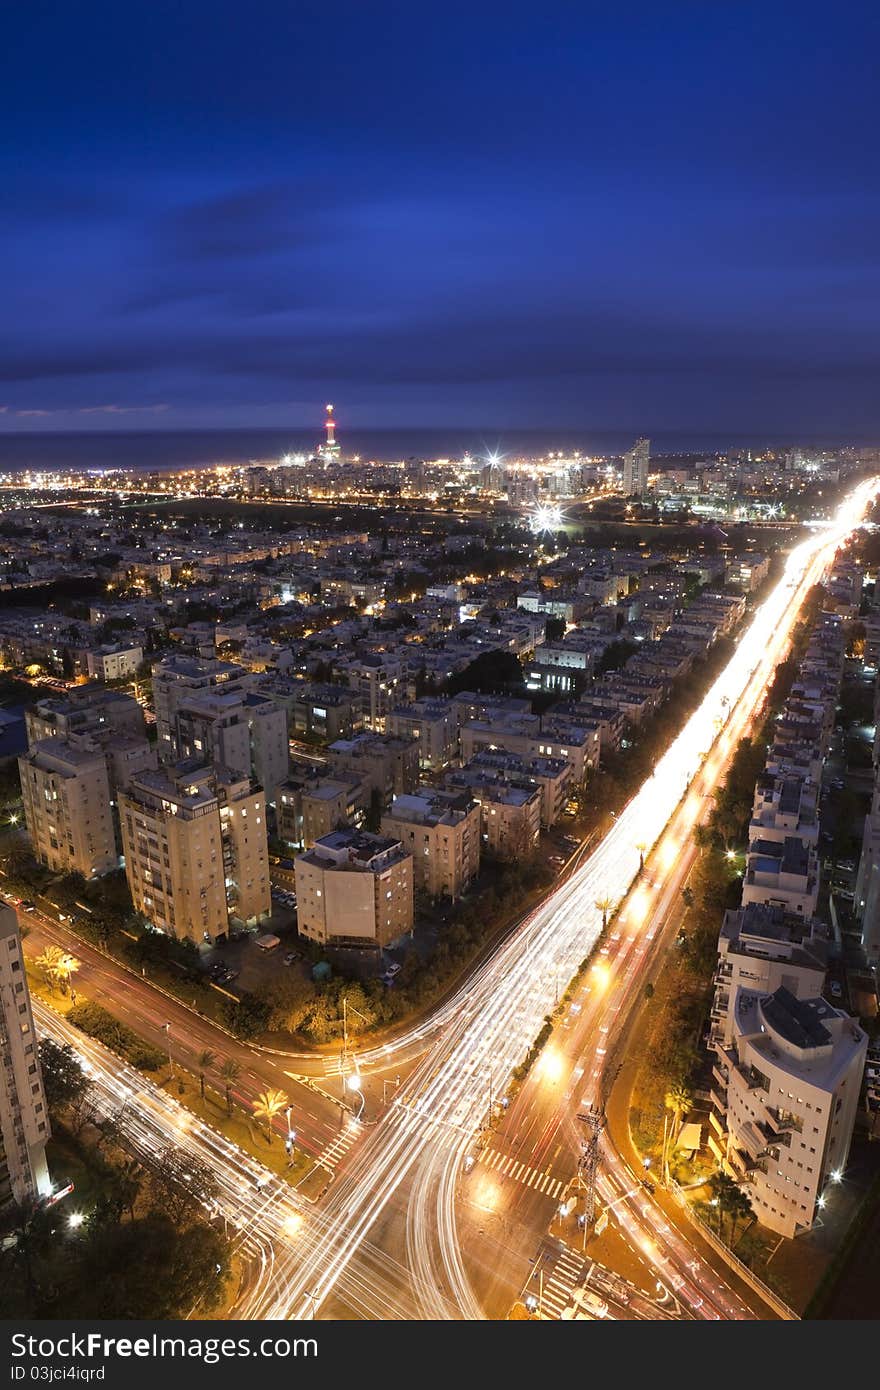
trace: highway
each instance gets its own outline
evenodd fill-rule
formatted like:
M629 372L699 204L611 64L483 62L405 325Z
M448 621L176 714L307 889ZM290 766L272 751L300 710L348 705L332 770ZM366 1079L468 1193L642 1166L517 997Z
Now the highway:
M376 1225L390 1220L395 1206L405 1197L407 1217L408 1300L414 1298L421 1318L484 1316L466 1273L458 1231L456 1191L464 1158L485 1120L490 1096L501 1096L552 1008L559 981L571 978L599 939L602 901L621 904L640 869L640 846L656 849L661 873L668 875L685 847L681 832L663 834L682 803L685 814L683 832L699 818L703 796L711 790L723 758L762 701L778 661L784 656L804 598L878 489L875 479L854 490L830 525L791 551L782 577L753 617L728 664L645 783L583 866L538 908L466 986L442 1035L398 1090L384 1120L364 1139L326 1200L320 1232L304 1228L298 1265L274 1296L251 1304L250 1316L305 1318L319 1316ZM641 986L639 966L657 929L650 896L640 883L614 927L608 946L619 948L608 964L608 1009L620 1009L623 997ZM680 1291L703 1316L743 1317L747 1310L720 1287L712 1270L691 1270ZM597 1047L585 1072L581 1104L598 1097L604 1063ZM667 1251L659 1250L657 1262L673 1261L676 1253L662 1213L654 1235L644 1240L668 1239ZM374 1286L379 1316L386 1316L400 1292Z

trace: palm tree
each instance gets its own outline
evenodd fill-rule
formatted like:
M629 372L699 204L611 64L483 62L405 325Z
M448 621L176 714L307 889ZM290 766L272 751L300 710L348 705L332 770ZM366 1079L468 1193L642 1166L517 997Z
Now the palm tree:
M602 914L602 930L604 931L607 927L607 914L612 905L612 899L606 895L596 901L595 906Z
M640 873L644 868L644 857L647 846L646 842L642 841L636 843L634 847L638 851L640 860L639 867Z
M289 1099L284 1092L274 1089L268 1089L259 1096L253 1107L255 1117L265 1120L267 1129L267 1141L271 1143L271 1126L275 1117L289 1106Z
M709 1178L709 1185L714 1195L713 1200L717 1206L719 1235L724 1215L729 1217L731 1224L729 1245L733 1246L737 1224L740 1220L753 1215L753 1209L749 1197L742 1190L736 1181L726 1172L719 1170Z
M80 961L63 949L54 945L48 945L36 963L43 971L48 983L58 987L62 995L66 995L72 975L80 969Z
M225 1084L225 1096L228 1115L231 1117L233 1108L232 1104L231 1087L232 1083L236 1080L240 1072L240 1066L238 1062L230 1058L224 1061L220 1069L220 1073L224 1080Z
M213 1066L216 1060L215 1054L211 1051L207 1049L201 1052L198 1057L198 1062L201 1098L203 1104L205 1100L205 1072Z
M682 1118L690 1109L692 1102L692 1096L686 1082L682 1077L673 1082L665 1098L665 1107L673 1111L673 1121L670 1130L667 1143L664 1149L664 1175L668 1166L667 1158L670 1148L674 1149L680 1130Z

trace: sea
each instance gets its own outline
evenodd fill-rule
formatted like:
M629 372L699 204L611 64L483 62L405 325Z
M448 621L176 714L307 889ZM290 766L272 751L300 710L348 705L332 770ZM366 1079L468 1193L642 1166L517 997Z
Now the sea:
M320 442L320 431L265 427L250 429L114 432L26 432L0 431L0 473L33 470L75 469L160 471L266 462L278 459L287 453L312 453ZM382 462L416 459L460 458L465 454L514 458L545 456L549 452L601 456L618 455L634 443L635 432L556 431L487 429L417 428L385 430L340 430L339 441L344 456ZM652 456L708 456L733 449L780 449L796 444L819 448L831 448L858 441L778 438L741 435L660 434L651 437Z

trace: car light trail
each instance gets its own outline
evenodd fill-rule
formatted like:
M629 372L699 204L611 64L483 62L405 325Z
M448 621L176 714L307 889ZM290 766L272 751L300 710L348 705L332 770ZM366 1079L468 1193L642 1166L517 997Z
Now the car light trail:
M324 1211L326 1236L314 1239L282 1294L259 1308L262 1317L312 1318L342 1277L376 1221L418 1165L414 1199L424 1205L428 1185L438 1187L437 1221L442 1265L453 1282L459 1316L480 1317L458 1261L454 1213L454 1173L468 1145L468 1134L479 1127L492 1095L499 1096L554 1006L554 977L569 979L595 944L602 927L597 902L621 903L639 870L640 856L658 841L717 741L726 749L724 730L734 709L750 714L759 706L776 665L784 657L805 594L864 513L880 479L862 484L842 505L831 526L798 545L787 558L783 576L756 613L728 663L641 788L623 810L610 831L579 870L523 922L521 928L473 978L446 1012L449 1022L444 1034L403 1086L384 1120L360 1149ZM414 1278L422 1288L433 1285L435 1315L450 1316L438 1310L437 1268L421 1233L422 1251ZM698 794L688 811L696 818L701 800Z

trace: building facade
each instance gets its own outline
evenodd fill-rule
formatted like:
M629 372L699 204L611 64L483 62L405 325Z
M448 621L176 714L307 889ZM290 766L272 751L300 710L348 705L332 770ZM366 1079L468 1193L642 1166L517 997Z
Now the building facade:
M413 883L413 860L398 840L354 830L343 830L327 835L295 860L299 934L322 945L354 946L384 948L412 931L414 916Z
M231 922L259 923L269 915L271 908L264 794L261 788L229 771L183 763L136 776L118 799L127 878L135 907L155 928L199 944L224 936Z
M20 932L16 913L10 905L0 900L0 1213L48 1194L50 1186L45 1150L50 1134L48 1111L41 1073L37 1040L22 953Z
M397 840L412 854L414 885L434 898L445 896L456 899L480 871L480 806L467 791L441 791L431 787L420 787L416 793L395 797L381 824L382 833Z
M106 755L90 738L43 738L18 759L25 819L35 857L49 868L61 872L79 872L87 879L113 871L118 864Z

